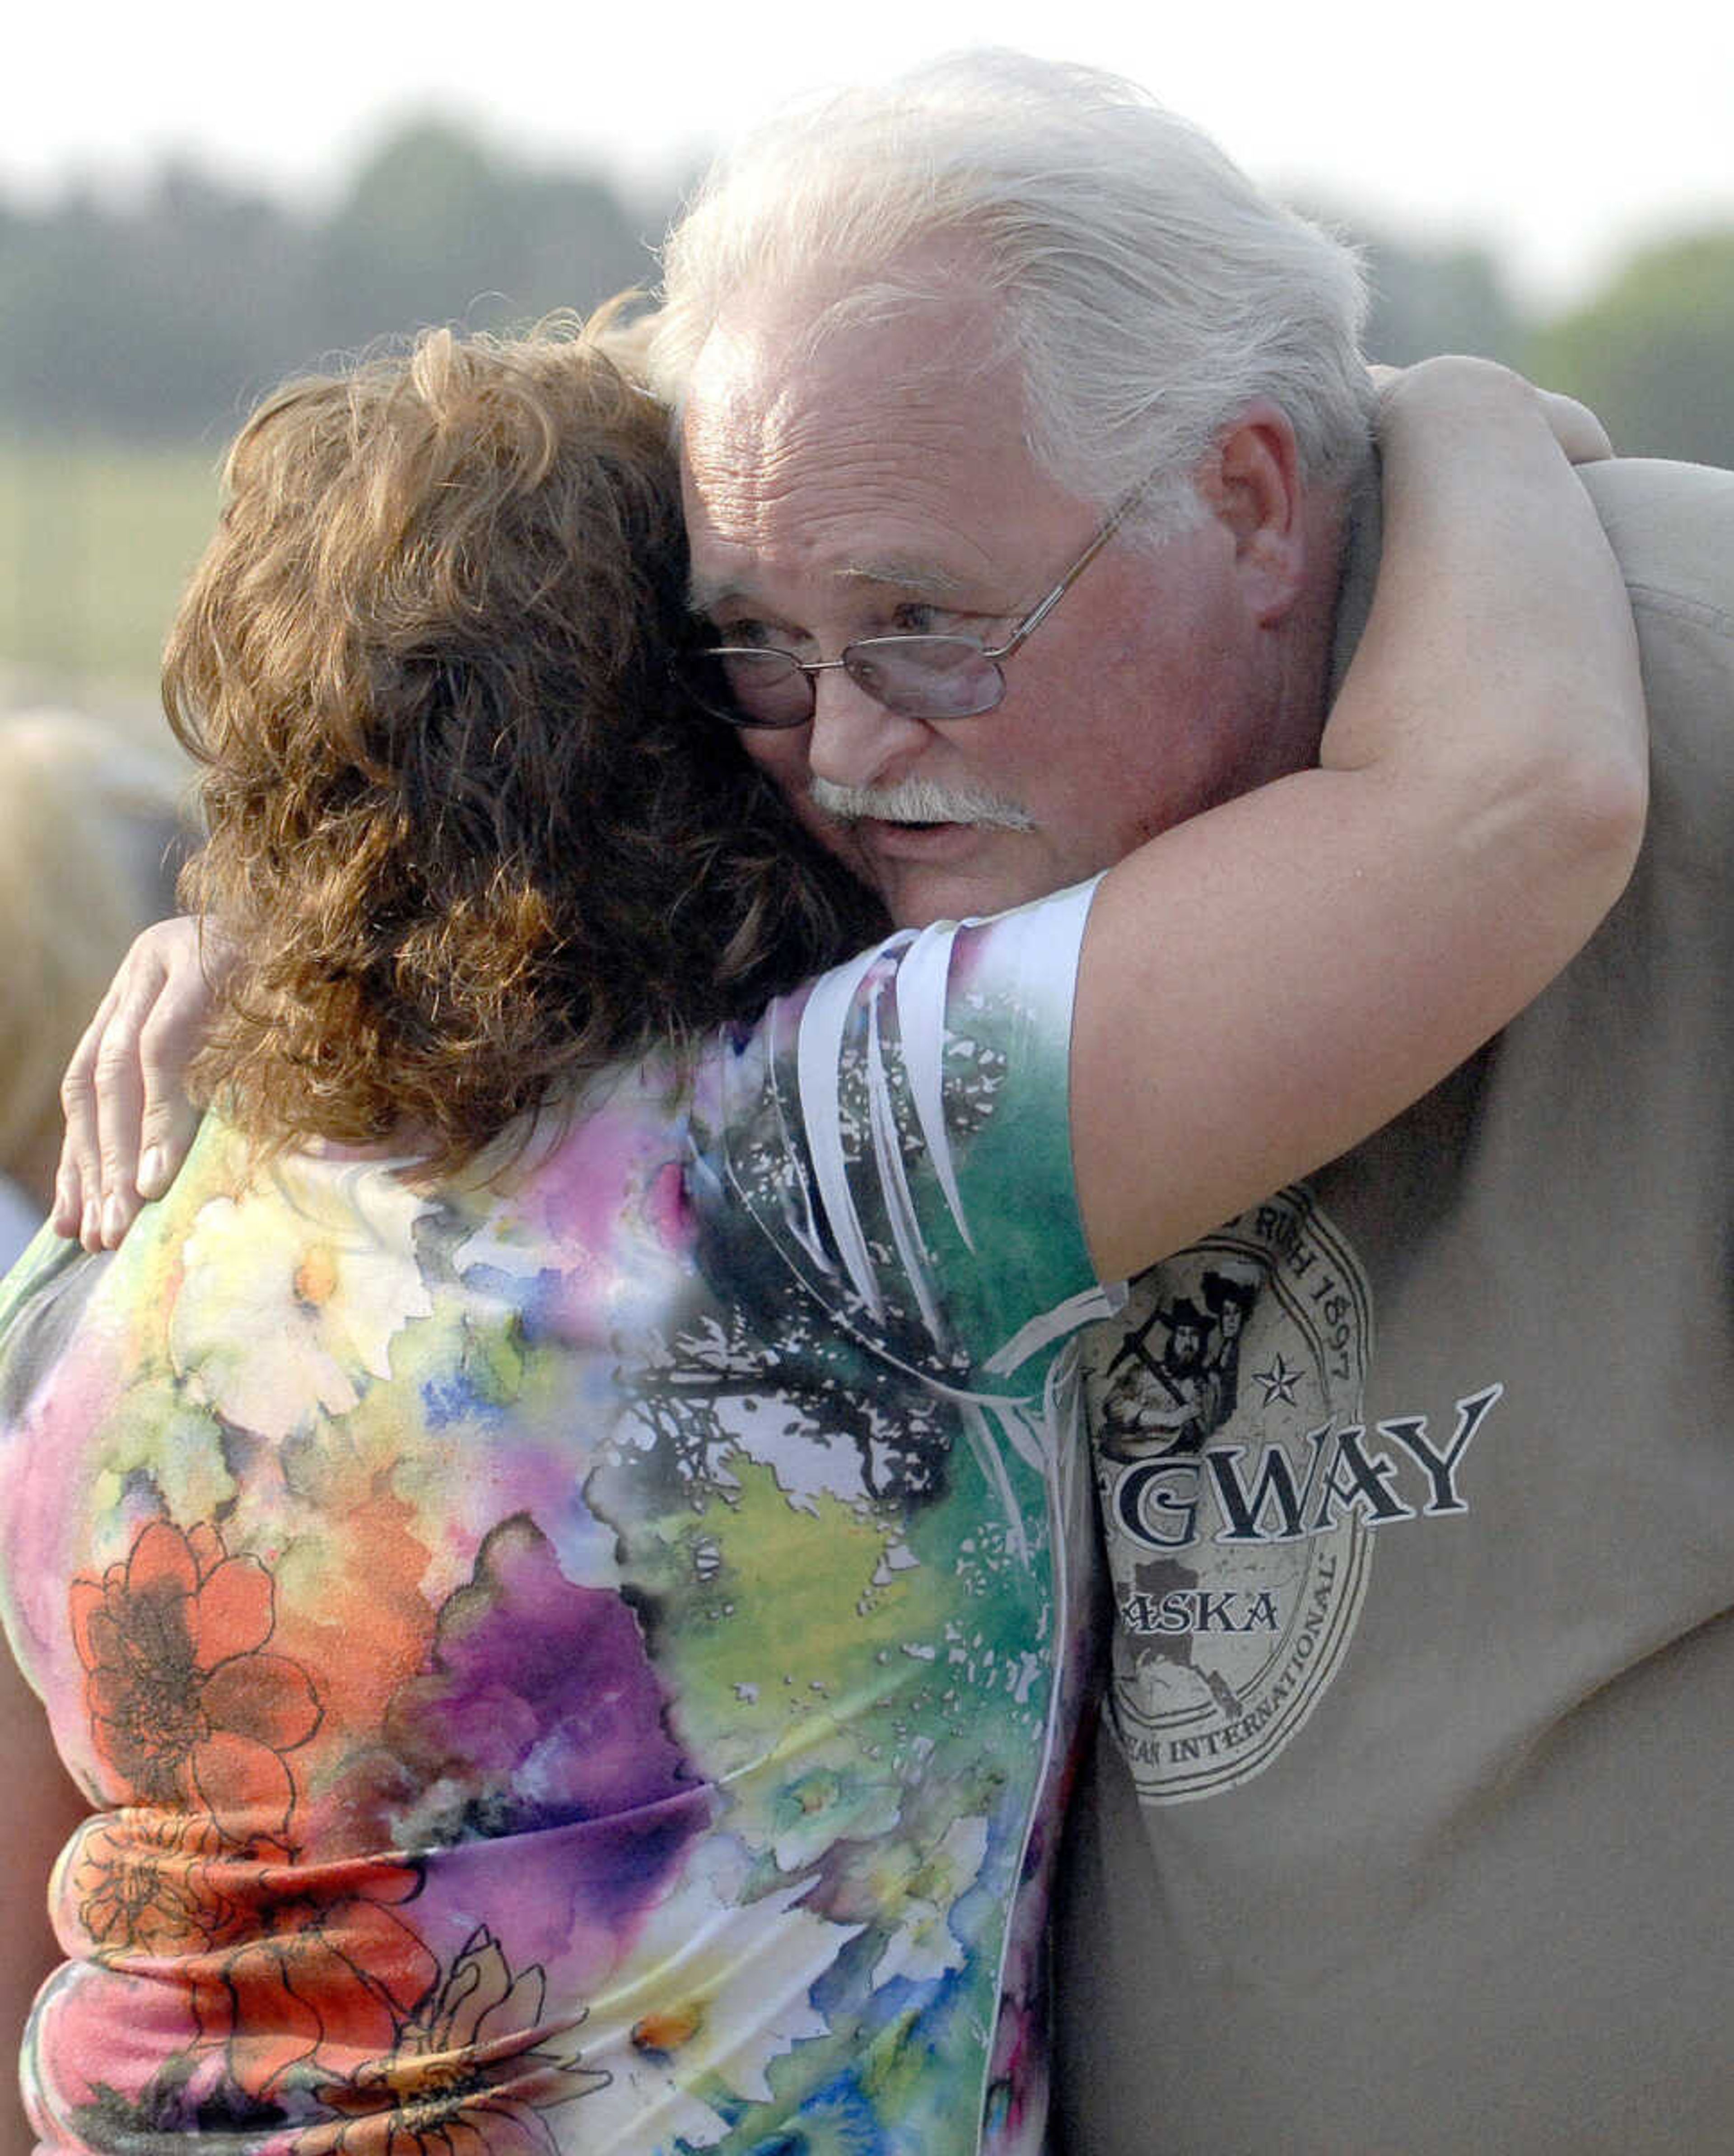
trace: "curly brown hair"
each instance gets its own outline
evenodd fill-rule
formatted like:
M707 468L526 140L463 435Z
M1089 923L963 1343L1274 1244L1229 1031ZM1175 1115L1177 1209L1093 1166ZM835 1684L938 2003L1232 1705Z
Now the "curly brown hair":
M694 722L666 663L685 625L684 541L666 413L611 361L608 325L552 325L511 341L429 332L409 352L281 388L253 415L227 459L228 506L176 619L165 658L163 700L175 734L201 762L208 842L182 877L182 901L218 921L239 956L192 1079L264 1148L313 1136L362 1144L409 1132L433 1174L464 1165L510 1124L594 1070L742 1013L883 928L872 901L810 842L726 730Z

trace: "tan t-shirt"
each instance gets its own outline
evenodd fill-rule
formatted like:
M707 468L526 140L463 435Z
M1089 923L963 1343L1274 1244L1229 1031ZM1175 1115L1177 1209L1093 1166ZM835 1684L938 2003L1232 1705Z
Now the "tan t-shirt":
M1057 1980L1063 2112L1071 2156L1695 2156L1734 2147L1734 473L1635 461L1594 467L1587 478L1624 566L1639 620L1655 745L1651 830L1634 883L1579 960L1496 1043L1365 1147L1151 1274L1093 1348L1096 1463L1118 1611L1108 1727L1077 1803ZM1346 618L1371 579L1365 540L1350 575Z

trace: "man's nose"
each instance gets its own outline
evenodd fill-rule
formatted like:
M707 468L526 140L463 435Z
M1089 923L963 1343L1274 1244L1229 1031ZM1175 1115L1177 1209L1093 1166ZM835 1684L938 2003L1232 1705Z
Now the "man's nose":
M888 784L904 776L931 737L926 722L895 713L865 692L843 669L818 675L814 680L815 702L808 757L812 773L838 785L869 786Z

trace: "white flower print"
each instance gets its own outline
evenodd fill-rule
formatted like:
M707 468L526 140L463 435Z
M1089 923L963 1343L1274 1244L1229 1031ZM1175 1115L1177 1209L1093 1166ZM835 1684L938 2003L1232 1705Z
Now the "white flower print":
M211 1408L239 1426L276 1440L293 1434L312 1402L328 1415L346 1413L359 1399L355 1373L387 1378L392 1341L406 1323L432 1312L413 1245L414 1224L430 1207L398 1182L360 1171L354 1163L296 1161L277 1178L279 1187L213 1199L202 1209L184 1246L184 1268L170 1322L168 1348L177 1369Z

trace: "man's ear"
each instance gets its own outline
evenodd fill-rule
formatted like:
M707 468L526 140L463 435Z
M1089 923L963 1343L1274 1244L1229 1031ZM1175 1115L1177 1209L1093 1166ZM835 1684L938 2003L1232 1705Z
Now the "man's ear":
M1199 491L1208 508L1221 522L1233 543L1234 567L1245 603L1259 627L1271 627L1290 610L1301 593L1306 570L1307 523L1298 447L1291 423L1275 405L1264 399L1254 402L1221 437L1199 473Z

